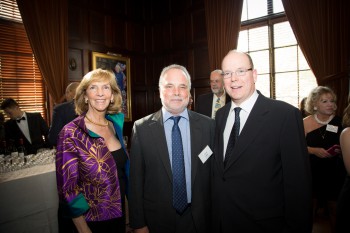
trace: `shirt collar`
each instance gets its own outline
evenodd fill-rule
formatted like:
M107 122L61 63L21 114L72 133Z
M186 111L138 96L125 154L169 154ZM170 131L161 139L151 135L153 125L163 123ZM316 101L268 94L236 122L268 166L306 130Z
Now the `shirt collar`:
M20 119L25 120L27 120L27 117L26 112L23 112L22 116L19 117L15 119L16 121ZM21 118L25 117L24 118L24 119Z
M244 111L249 113L252 109L259 95L256 90L255 90L251 96L248 99L241 103L239 107L243 110ZM238 107L232 100L231 103L232 101L230 112L234 110L234 108Z
M163 123L165 123L170 117L175 116L169 112L163 107L162 107ZM187 108L185 108L183 112L182 112L177 116L181 116L181 117L186 119L187 121L189 118Z

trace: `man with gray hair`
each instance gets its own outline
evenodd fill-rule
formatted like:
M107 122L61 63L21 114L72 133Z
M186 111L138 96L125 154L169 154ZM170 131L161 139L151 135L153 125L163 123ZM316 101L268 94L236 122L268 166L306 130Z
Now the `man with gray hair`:
M136 121L133 126L130 159L130 192L129 196L130 226L135 229L134 233L207 233L211 232L211 219L210 186L212 153L214 134L214 121L207 117L187 109L190 93L191 83L190 76L185 67L178 65L171 65L164 68L159 78L159 88L162 107L159 111Z
M212 93L203 94L198 96L195 102L196 104L195 111L202 114L212 118L215 119L215 117L217 110L224 106L224 105L230 101L230 97L225 93L223 80L222 75L222 71L218 69L213 71L212 71L210 75L210 81L209 81Z

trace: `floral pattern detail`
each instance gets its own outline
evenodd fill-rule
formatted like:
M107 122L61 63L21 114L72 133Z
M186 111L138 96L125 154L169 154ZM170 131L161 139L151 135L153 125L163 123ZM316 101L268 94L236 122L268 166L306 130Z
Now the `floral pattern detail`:
M121 196L116 163L111 153L108 149L103 138L100 137L87 129L84 120L85 113L65 126L60 133L57 146L56 163L57 185L60 201L68 205L77 198L79 194L83 195L90 208L84 214L86 221L101 221L121 217L123 213L122 212ZM118 138L122 138L121 133L123 129L119 126L124 122L115 122L114 120L122 118L111 118L111 119L116 130ZM65 213L69 216L73 216L75 213ZM123 143L122 139L119 142Z

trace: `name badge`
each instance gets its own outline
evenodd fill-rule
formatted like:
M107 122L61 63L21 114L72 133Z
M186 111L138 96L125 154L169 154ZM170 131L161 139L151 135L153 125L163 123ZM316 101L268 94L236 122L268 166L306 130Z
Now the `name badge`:
M337 133L338 131L338 126L336 126L328 124L326 128L326 131L331 131L329 132Z
M213 153L209 146L207 145L199 155L199 157L203 164L207 161L207 160Z

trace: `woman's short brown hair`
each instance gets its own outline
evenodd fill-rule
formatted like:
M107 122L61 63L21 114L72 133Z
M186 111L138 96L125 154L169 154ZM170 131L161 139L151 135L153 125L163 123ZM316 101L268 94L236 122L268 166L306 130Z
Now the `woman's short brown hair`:
M113 72L108 70L104 70L99 68L91 71L85 75L76 90L75 99L75 110L78 115L83 114L81 113L87 112L89 107L87 103L85 103L85 98L86 90L91 83L97 81L108 81L111 87L114 103L111 102L107 109L107 114L113 114L117 113L121 111L122 99L121 92L116 82L115 76Z

